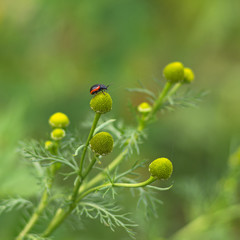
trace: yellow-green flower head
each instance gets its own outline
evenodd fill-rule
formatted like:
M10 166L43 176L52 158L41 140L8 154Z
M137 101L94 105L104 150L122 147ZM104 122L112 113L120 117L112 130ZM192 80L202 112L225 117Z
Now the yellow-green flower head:
M90 141L90 146L94 153L101 155L106 155L112 152L113 148L113 144L114 142L112 137L109 133L105 132L99 132L101 133L97 133Z
M55 142L51 141L46 141L45 144L45 149L51 152L52 153L54 153L57 149L57 144Z
M146 102L142 102L142 103L138 105L138 111L141 113L147 113L151 111L152 109L152 107Z
M69 119L66 114L59 112L55 113L49 118L49 124L53 127L59 128L63 128L68 126L70 122Z
M184 78L183 82L186 83L191 83L194 79L195 76L194 75L193 71L189 68L184 68Z
M111 111L112 107L112 99L110 95L108 93L104 92L100 92L92 98L90 102L90 106L94 112L103 114L108 112Z
M182 63L180 62L174 62L170 63L165 67L163 72L164 76L169 82L176 83L182 81L184 78L184 67Z
M52 139L58 141L56 140L61 140L64 136L65 138L65 131L63 129L59 128L55 128L51 133L51 137Z
M166 158L159 158L155 160L149 165L149 170L150 172L153 177L157 177L159 179L168 179L171 175L173 171L173 166L170 160Z

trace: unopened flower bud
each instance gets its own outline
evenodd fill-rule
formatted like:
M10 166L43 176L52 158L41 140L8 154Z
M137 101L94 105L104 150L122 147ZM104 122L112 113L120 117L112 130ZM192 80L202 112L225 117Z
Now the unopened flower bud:
M49 123L52 127L61 128L67 127L69 124L69 118L64 113L58 112L54 114L49 118Z
M90 106L94 112L103 114L108 112L111 111L112 107L112 99L110 95L108 93L104 92L100 92L92 98L90 102Z
M64 130L60 128L58 128L54 129L51 133L51 137L52 139L58 141L56 140L61 140L64 136L65 138L65 131Z
M141 113L147 113L151 111L152 109L152 107L146 102L144 102L138 105L138 111Z
M106 155L112 152L113 148L113 144L114 142L112 137L109 133L105 132L99 132L101 133L97 133L90 141L90 146L94 153L101 155Z
M173 170L173 166L170 160L166 158L159 158L155 160L149 165L149 170L152 176L157 178L160 179L168 179L171 175Z
M45 144L45 149L49 151L49 152L53 154L56 153L57 149L57 144L55 142L51 141L46 141Z
M164 76L169 82L174 83L181 82L184 78L184 67L182 63L180 62L174 62L170 63L165 67L163 72Z
M194 79L194 75L193 71L189 68L184 68L184 78L183 82L186 83L191 83Z

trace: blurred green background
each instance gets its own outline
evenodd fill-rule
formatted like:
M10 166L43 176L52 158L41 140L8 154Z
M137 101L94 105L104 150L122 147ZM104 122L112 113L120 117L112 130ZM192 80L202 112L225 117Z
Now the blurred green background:
M122 1L100 0L96 1L56 0L49 1L21 0L0 0L0 136L0 197L16 196L31 197L39 190L31 173L20 160L16 150L20 140L31 138L46 139L49 129L47 120L52 113L59 111L66 113L70 117L72 129L78 128L89 113L90 86L96 83L110 84L109 93L113 96L114 105L110 117L122 119L129 124L134 124L133 117L127 109L128 99L137 104L144 100L144 96L137 94L129 94L125 89L131 87L137 87L140 80L147 88L154 90L157 86L153 79L159 79L163 81L162 70L167 63L174 61L180 61L194 70L196 79L191 87L195 92L204 89L211 92L197 108L183 109L162 115L159 121L148 129L149 140L142 146L141 158L152 160L160 156L167 156L173 161L174 167L173 181L175 186L169 191L159 194L159 198L165 202L158 209L159 217L144 221L141 210L135 210L136 200L131 195L125 194L125 208L133 212L140 226L136 230L138 240L168 238L190 221L202 215L212 206L219 193L223 192L221 182L226 175L228 164L227 159L240 143L240 113L239 109L240 95L240 13L240 0L216 0L176 1L142 0ZM73 230L67 226L56 233L56 239L129 239L123 231L112 232L96 222L89 221L83 230ZM239 239L238 219L211 228L204 231L195 231L195 237L181 239ZM12 239L21 228L21 212L1 215L0 220L0 238L4 240Z

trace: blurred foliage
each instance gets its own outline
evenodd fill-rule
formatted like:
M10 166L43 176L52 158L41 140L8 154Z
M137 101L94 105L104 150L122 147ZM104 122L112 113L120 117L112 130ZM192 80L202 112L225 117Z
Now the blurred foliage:
M171 191L160 196L166 202L158 209L160 217L145 221L141 211L136 211L136 218L143 219L139 227L137 239L156 239L170 236L190 221L203 215L213 203L214 193L228 195L222 187L231 189L231 182L217 185L226 176L227 160L229 155L235 151L240 142L239 80L240 74L239 47L240 37L239 12L240 2L236 0L191 1L123 0L118 2L109 0L95 1L67 1L1 0L0 5L0 97L0 149L0 197L19 195L23 196L32 196L38 189L29 170L20 160L16 150L20 140L28 138L47 139L47 119L53 112L60 111L70 116L72 129L78 128L80 123L89 112L89 87L96 83L110 84L109 92L113 95L114 106L111 114L120 116L131 123L132 117L130 111L126 111L128 103L126 97L136 105L143 101L141 94L127 93L124 88L137 87L140 80L144 86L154 90L156 86L154 79L161 79L162 74L161 70L168 62L177 60L183 62L194 70L196 78L194 88L211 90L199 108L178 111L165 116L148 131L150 137L148 143L141 147L141 159L155 159L161 155L170 157L174 165L174 186ZM0 219L0 239L12 239L20 228L20 212L12 215L3 215ZM121 232L113 233L99 225L90 221L81 234L82 239L110 238L124 239L125 234ZM213 227L211 235L198 235L204 239L238 239L237 221L231 221L226 224ZM64 229L58 231L57 239L79 239L78 231L70 232ZM132 196L125 194L122 200L132 212L135 201ZM231 200L228 208L234 207Z

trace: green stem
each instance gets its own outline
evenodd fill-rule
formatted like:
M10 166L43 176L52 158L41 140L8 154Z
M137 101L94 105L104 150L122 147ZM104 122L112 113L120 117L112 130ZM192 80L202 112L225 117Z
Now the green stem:
M80 161L79 172L80 177L82 174L82 172L83 164L86 153L89 143L93 135L95 129L97 125L99 119L101 115L100 113L96 113L95 116L91 129L89 134L84 148L83 151Z
M93 135L94 131L96 127L101 114L97 113L96 112L95 117L92 126L85 145L80 161L79 174L81 176L78 176L75 182L75 184L72 195L69 198L70 202L71 202L68 208L69 209L59 208L57 211L55 215L50 223L47 228L42 235L44 237L48 237L64 220L72 211L75 208L77 196L81 185L85 177L88 175L96 161L96 155L94 158L90 163L86 170L84 174L82 174L83 163L89 143Z
M128 153L128 149L127 148L117 156L106 168L91 180L80 188L79 191L79 193L83 192L84 190L89 188L99 182L105 177L107 172L112 172L116 167L124 158L127 154Z
M227 207L216 211L200 215L200 216L195 219L191 221L179 230L169 237L170 240L194 239L201 239L201 234L206 233L215 226L220 221L223 226L236 219L240 219L240 204L236 204L236 205L227 206Z
M71 199L72 203L67 211L60 208L46 230L43 234L43 237L46 237L50 235L64 220L71 212L74 208L76 203L76 199L77 195L80 194L80 196L77 200L78 201L90 193L99 189L107 186L112 185L116 187L131 187L129 188L138 187L142 187L147 185L156 180L155 178L151 177L146 181L141 183L133 184L122 183L110 184L98 186L94 188L90 188L93 186L102 180L103 180L107 171L112 172L121 162L128 153L128 148L127 148L119 154L105 169L90 181L86 184L81 187L82 181L78 179L74 189L74 191ZM140 122L137 129L140 133L145 127L146 123L148 123L151 118L162 105L167 94L172 86L172 83L167 82L163 90L156 101L150 114ZM91 139L95 129L98 121L101 115L96 113L93 124L91 129L80 161L79 174L82 180L86 177L94 164L96 159L91 162L86 172L82 175L83 164L88 145ZM136 134L135 136L136 140L140 134ZM85 192L84 191L85 189L89 189Z
M153 115L157 112L164 102L164 99L172 86L173 86L173 83L169 82L167 82L164 87L161 93L158 98L155 102L153 106L152 110L147 117L145 121L147 122L147 121L151 119Z
M33 214L24 228L19 234L16 239L17 240L23 240L26 235L32 228L35 224L42 213L48 204L49 200L48 198L49 196L49 190L51 189L53 182L53 178L55 174L55 172L57 168L56 164L53 164L49 170L49 179L46 180L46 185L40 201L39 204Z
M84 190L89 188L93 186L99 182L104 179L106 172L112 172L120 163L128 153L128 149L127 148L117 156L105 169L90 181L85 185L84 185L80 188L79 193L83 192ZM167 95L173 84L168 82L167 82L164 87L158 98L155 103L152 110L147 117L146 117L140 121L138 126L137 129L139 132L143 131L146 126L146 125L154 113L160 108L164 101ZM136 140L138 138L139 134L137 134L136 136ZM175 91L177 90L178 86ZM176 83L175 87L177 85Z
M179 88L180 87L181 87L183 83L181 82L177 83L176 83L169 92L168 95L168 97L171 97L174 93L175 95L175 93Z
M69 198L69 199L71 202L68 209L60 208L58 209L55 215L50 223L47 228L42 235L43 237L47 237L51 235L51 234L64 220L72 211L75 207L76 205L78 192L82 182L84 178L88 175L91 170L97 159L96 156L95 156L90 163L88 167L82 177L81 179L78 175L78 177L75 183L74 189L72 194Z
M99 186L94 187L88 190L80 195L77 201L77 202L84 198L86 196L93 192L98 191L101 189L111 186L116 187L134 188L143 187L150 184L156 180L158 179L150 175L150 177L146 181L138 183L109 183L103 184Z

